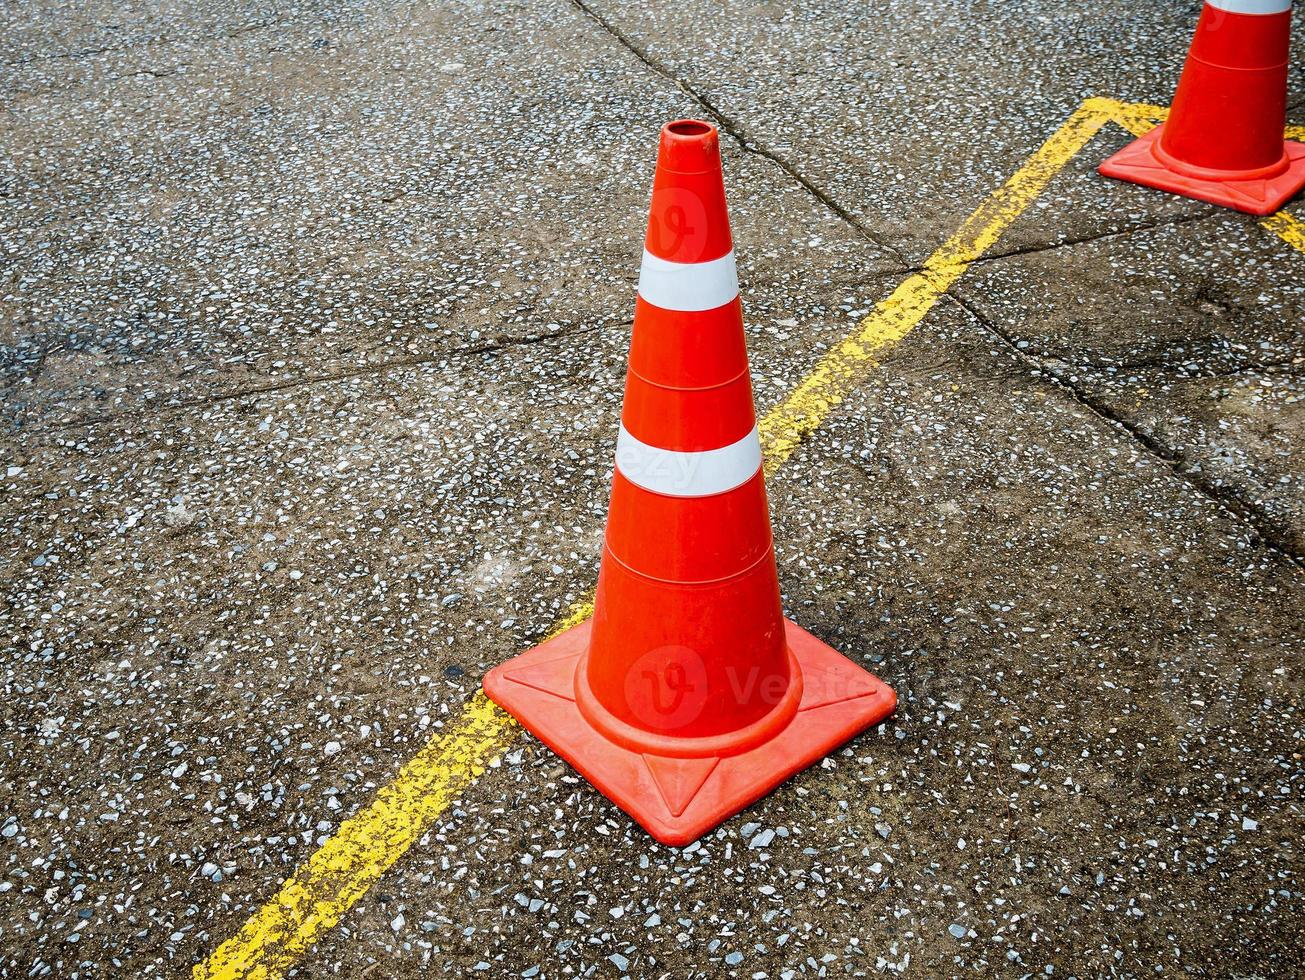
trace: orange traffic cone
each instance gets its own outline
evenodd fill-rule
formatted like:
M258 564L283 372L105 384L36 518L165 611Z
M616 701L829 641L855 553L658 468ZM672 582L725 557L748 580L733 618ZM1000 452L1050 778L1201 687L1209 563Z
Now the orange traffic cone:
M1283 140L1292 0L1206 0L1167 122L1107 159L1098 169L1105 175L1260 215L1274 213L1305 185L1305 144Z
M487 673L484 691L663 843L681 845L698 837L893 710L897 697L885 684L782 616L716 130L706 123L682 120L663 127L641 274L606 536L593 618Z

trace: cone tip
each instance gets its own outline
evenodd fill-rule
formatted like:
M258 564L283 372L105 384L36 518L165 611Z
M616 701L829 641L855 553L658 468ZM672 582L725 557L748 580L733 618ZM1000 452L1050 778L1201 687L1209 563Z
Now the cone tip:
M661 129L658 167L682 173L696 173L714 170L720 168L718 133L716 127L706 122L690 119L680 119L668 123Z

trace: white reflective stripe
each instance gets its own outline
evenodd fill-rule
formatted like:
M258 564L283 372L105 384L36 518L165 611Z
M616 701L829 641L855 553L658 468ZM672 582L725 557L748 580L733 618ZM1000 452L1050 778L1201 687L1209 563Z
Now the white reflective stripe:
M1227 12L1245 14L1273 14L1291 10L1292 0L1205 0L1210 6Z
M645 249L640 270L638 293L647 302L662 309L678 311L703 311L717 308L733 300L739 293L734 251L714 260L696 263L671 262L653 255Z
M702 497L723 493L741 485L753 477L761 466L762 456L756 425L743 439L719 449L697 452L682 452L660 449L643 443L630 434L622 423L619 431L616 452L616 467L630 482L650 491L675 497Z

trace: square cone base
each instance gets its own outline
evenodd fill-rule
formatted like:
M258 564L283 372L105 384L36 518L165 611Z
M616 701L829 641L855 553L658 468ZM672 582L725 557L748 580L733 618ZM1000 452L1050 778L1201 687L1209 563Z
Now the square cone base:
M590 622L584 622L488 672L482 684L487 695L574 767L585 778L665 845L681 846L696 839L863 730L890 715L896 704L896 695L887 685L790 621L785 621L787 643L802 671L803 695L792 721L772 739L734 756L675 758L632 751L607 739L586 720L575 703L574 678L578 661L589 645Z
M1099 167L1099 172L1106 176L1201 200L1256 215L1267 215L1277 211L1305 186L1305 142L1283 141L1289 164L1284 172L1274 177L1245 180L1211 180L1188 176L1169 169L1152 152L1152 147L1158 140L1163 129L1162 124L1105 160Z

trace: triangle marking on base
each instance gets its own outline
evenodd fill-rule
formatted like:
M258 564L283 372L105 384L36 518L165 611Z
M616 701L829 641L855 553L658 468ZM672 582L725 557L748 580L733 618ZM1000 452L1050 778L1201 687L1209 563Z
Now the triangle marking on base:
M578 655L571 652L562 656L540 662L521 664L504 673L504 679L568 701L575 701L574 678Z
M819 666L808 666L803 673L803 691L799 711L806 711L832 704L862 698L875 694L880 688L874 678L857 668L841 671Z
M1241 195L1251 202L1259 204L1267 200L1267 182L1262 179L1247 181L1230 181L1223 184L1230 192Z
M678 759L644 754L643 759L670 813L676 817L680 817L705 783L721 760L716 757Z

